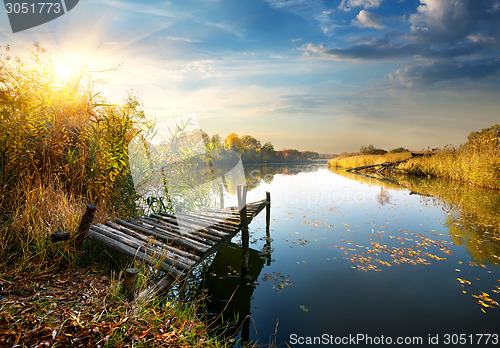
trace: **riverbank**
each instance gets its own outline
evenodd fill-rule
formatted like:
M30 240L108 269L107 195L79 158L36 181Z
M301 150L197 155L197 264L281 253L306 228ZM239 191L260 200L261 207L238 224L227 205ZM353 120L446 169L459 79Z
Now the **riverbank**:
M411 157L411 152L397 153L389 153L382 155L359 155L347 157L338 157L327 161L330 168L345 169L388 162L393 162L407 159L409 160L396 166L402 174L417 176L433 177L470 184L476 186L500 190L500 125L495 125L477 132L471 132L466 143L458 147L449 146L442 150L433 152L431 156Z
M85 243L84 252L76 251L71 242L52 244L49 236L56 232L76 231L83 208L90 203L97 205L94 223L141 215L140 206L131 175L128 146L133 138L152 129L152 123L147 121L139 100L130 94L122 104L109 103L90 79L82 85L63 86L55 78L53 56L35 44L33 62L10 56L8 45L1 49L0 59L2 87L0 131L0 346L39 347L51 346L172 347L199 346L218 347L224 345L210 336L208 325L196 316L201 298L184 303L176 300L174 304L156 299L146 303L128 303L119 292L121 281L118 273L128 267L141 267L93 243ZM138 289L144 285L150 273L141 268ZM82 71L79 81L87 81L86 73Z
M0 264L0 346L39 347L45 346L104 347L193 347L200 346L217 348L225 346L209 335L207 324L197 318L196 313L201 300L182 303L173 303L156 299L144 303L126 302L120 290L120 282L116 273L104 271L101 264L90 264L84 267L69 267L61 262L28 263L12 266L10 259Z

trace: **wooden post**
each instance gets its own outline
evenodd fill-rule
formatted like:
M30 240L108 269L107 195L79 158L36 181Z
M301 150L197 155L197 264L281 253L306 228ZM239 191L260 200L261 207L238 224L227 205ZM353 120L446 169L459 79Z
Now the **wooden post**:
M248 273L249 251L249 236L247 216L246 203L247 186L245 184L243 187L239 185L237 188L238 199L238 203L240 218L240 227L242 234L242 261L241 272L242 276L246 276Z
M135 294L136 286L138 275L138 270L134 268L126 268L124 279L122 285L122 289L125 294L127 301L131 302L135 300Z
M96 210L96 206L92 204L88 204L86 208L86 212L85 213L82 217L80 224L76 233L75 242L76 246L79 247L83 244L83 241L86 236L94 218L94 214Z
M170 288L170 287L174 282L176 280L180 278L177 278L171 274L168 274L163 277L156 283L144 290L138 295L137 300L139 301L143 301L151 297L153 297L165 291Z
M268 254L267 255L267 265L269 266L271 263L271 247L270 226L270 213L271 203L270 192L266 192L266 204L267 202L266 209L266 240L265 247Z
M221 177L221 181L219 186L220 200L220 207L221 209L224 208L224 187L223 180Z

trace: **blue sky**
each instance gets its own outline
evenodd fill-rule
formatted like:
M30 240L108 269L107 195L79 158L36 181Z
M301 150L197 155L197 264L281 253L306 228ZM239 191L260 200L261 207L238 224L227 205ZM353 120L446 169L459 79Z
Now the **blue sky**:
M0 41L11 45L21 53L30 49L35 41L67 60L84 62L91 58L90 69L98 70L123 63L118 71L94 75L102 84L103 93L118 102L131 88L142 98L147 115L156 119L161 131L165 120L187 114L195 114L201 128L211 134L251 134L263 142L271 141L277 149L292 148L330 153L358 150L361 145L371 144L388 149L403 146L415 149L464 143L469 132L500 123L500 0L198 0L168 1L82 0L71 12L53 21L12 35L5 11L0 14Z

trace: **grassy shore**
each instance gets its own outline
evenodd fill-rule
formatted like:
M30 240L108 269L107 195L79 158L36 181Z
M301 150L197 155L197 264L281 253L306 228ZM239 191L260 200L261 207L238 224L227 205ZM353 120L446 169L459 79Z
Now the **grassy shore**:
M346 169L364 166L379 164L386 162L391 162L400 161L411 157L411 154L408 152L403 152L401 153L388 153L381 155L357 155L345 157L337 157L328 161L328 165L333 168L342 169Z
M128 145L133 137L150 129L137 98L128 95L120 105L111 104L102 97L95 84L84 72L70 80L63 80L56 75L50 54L36 45L30 61L11 56L7 45L0 54L0 230L0 346L62 346L155 347L198 346L219 347L223 344L210 337L208 326L196 316L199 300L172 303L157 300L141 303L127 303L119 291L119 270L133 265L125 260L111 258L112 254L96 244L86 243L84 252L75 250L72 241L54 244L49 241L51 233L75 230L86 204L91 203L97 205L96 223L119 217L133 216L140 213L128 163ZM139 288L145 285L148 272L142 269Z
M495 125L480 131L471 132L466 143L458 147L448 147L430 156L411 158L408 152L395 154L389 153L382 155L361 155L346 157L339 157L329 160L328 165L333 168L345 169L386 162L392 162L410 158L409 160L399 165L400 172L410 175L443 178L441 179L461 182L487 188L500 189L500 125Z

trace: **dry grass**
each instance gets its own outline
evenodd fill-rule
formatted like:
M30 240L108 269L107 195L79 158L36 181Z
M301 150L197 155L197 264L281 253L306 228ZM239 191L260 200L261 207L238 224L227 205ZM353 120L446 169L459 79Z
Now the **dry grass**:
M339 157L332 159L328 161L328 165L333 168L342 169L346 169L358 167L362 166L373 165L382 163L387 162L393 162L403 160L408 158L412 155L408 152L404 152L400 153L387 153L383 155L360 155L345 157Z
M412 158L408 161L399 165L398 168L411 175L441 178L447 180L462 182L481 187L500 189L500 125L495 125L480 131L471 132L466 143L457 148L450 146L430 156ZM389 162L400 161L411 157L409 152L389 153L382 155L361 155L346 157L338 157L328 161L329 167L337 169L346 169Z
M21 268L14 269L3 263L0 264L0 284L3 290L0 294L0 346L4 347L60 347L64 346L79 347L195 347L222 347L221 343L209 336L206 325L196 315L196 309L200 305L199 300L186 303L153 300L147 303L127 302L122 294L119 277L113 274L108 275L99 267L87 267L76 270L64 268L49 262L38 264L28 264Z
M500 146L495 143L491 143L480 146L473 147L469 142L457 149L452 147L447 148L430 157L416 158L400 165L399 168L404 169L410 174L415 175L441 178L446 180L459 181L481 187L500 189Z
M157 301L140 304L127 304L117 293L117 282L109 281L111 269L105 262L113 263L113 257L102 257L107 251L86 242L85 253L76 252L71 243L50 243L50 235L55 232L74 231L87 204L92 203L98 207L94 222L101 222L115 217L137 214L136 197L128 161L128 145L132 138L151 125L144 121L144 115L136 98L128 96L122 105L109 105L95 89L93 82L81 76L63 83L54 75L50 54L36 46L31 61L9 56L9 48L5 46L0 55L0 259L0 345L39 346L111 346L115 347L138 346L221 346L217 341L208 337L205 324L197 319L195 311L199 304L195 301L169 307ZM96 268L92 258L100 260ZM120 267L130 265L123 262Z
M34 257L41 261L45 259L63 256L60 250L46 241L52 232L74 230L82 210L87 203L96 204L99 214L108 216L132 214L134 210L134 192L128 165L128 143L140 130L144 116L136 99L130 96L122 105L108 105L95 89L91 81L82 79L63 83L55 77L51 63L51 55L38 47L34 48L32 61L24 61L19 58L9 56L8 46L0 59L0 219L2 226L0 233L0 255L16 252L30 259Z

